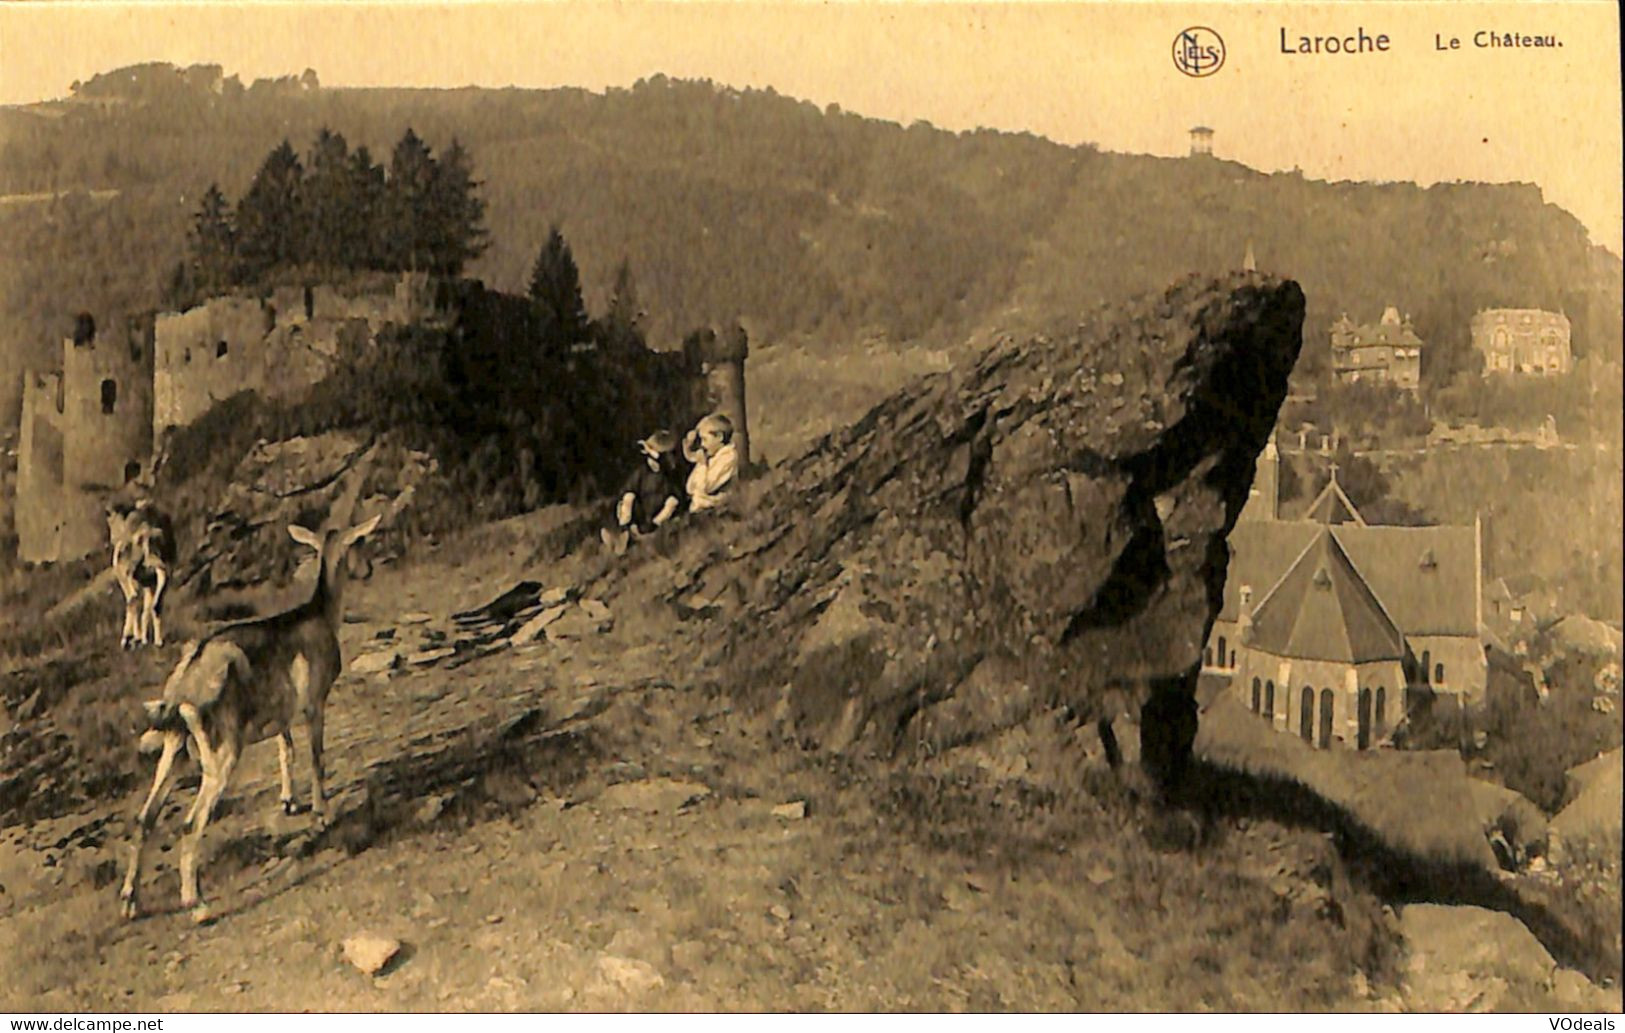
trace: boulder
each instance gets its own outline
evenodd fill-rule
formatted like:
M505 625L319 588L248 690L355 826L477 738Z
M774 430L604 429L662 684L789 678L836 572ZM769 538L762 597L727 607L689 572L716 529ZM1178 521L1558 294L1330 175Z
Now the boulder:
M1618 864L1625 827L1622 821L1622 811L1625 807L1625 750L1617 748L1568 772L1568 781L1577 794L1550 822L1555 858L1562 861L1583 857L1611 859Z
M401 949L401 943L397 939L368 932L362 932L347 938L342 942L341 948L344 959L366 975L375 975L387 965Z
M999 342L965 367L921 378L754 487L748 512L715 519L679 549L674 603L692 586L707 586L722 603L702 613L732 688L770 707L779 693L786 730L809 745L892 757L906 744L956 745L1021 721L1038 706L1065 703L1084 717L1110 716L1127 701L1141 709L1142 758L1157 773L1173 778L1185 768L1196 726L1195 690L1203 642L1222 600L1229 532L1248 497L1256 460L1272 428L1301 344L1304 297L1297 284L1248 273L1217 281L1191 279L1057 336Z

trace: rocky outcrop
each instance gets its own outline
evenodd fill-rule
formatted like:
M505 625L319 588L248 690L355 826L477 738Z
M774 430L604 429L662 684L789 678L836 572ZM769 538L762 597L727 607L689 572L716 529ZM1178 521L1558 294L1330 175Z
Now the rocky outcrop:
M382 521L362 554L369 560L391 558L403 551L399 527L415 496L436 473L437 463L430 455L400 446L391 439L369 440L355 433L333 432L256 444L237 465L223 491L187 530L186 540L196 543L180 565L180 583L199 595L224 588L242 588L286 580L310 553L292 542L285 529L293 522L313 528L330 519L357 522L378 514Z
M1035 706L1058 704L1099 719L1133 703L1142 706L1142 755L1153 772L1176 777L1187 760L1196 724L1194 693L1202 643L1220 604L1228 557L1225 538L1248 496L1255 463L1277 414L1301 342L1304 296L1296 284L1248 274L1222 281L1188 280L1122 310L1102 310L1073 333L994 345L972 366L919 380L754 488L746 514L704 533L710 547L682 549L678 599L690 609L730 617L714 623L727 681L743 694L780 705L785 724L809 744L887 754L944 749L1023 719Z

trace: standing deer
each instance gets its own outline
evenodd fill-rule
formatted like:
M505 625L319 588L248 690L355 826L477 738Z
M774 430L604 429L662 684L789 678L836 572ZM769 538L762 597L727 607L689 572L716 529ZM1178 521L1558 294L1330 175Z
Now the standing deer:
M307 754L312 782L311 806L320 827L327 821L322 752L325 702L343 663L338 640L346 555L353 544L376 528L377 516L359 525L321 534L290 524L289 536L316 549L318 574L313 592L305 603L270 617L230 624L187 646L165 685L162 699L144 704L151 729L143 736L143 747L162 745L153 784L138 814L128 872L119 895L127 919L138 915L137 891L145 841L167 796L175 756L185 745L199 759L203 773L201 786L186 819L191 829L183 840L180 860L181 901L198 924L210 921L210 911L198 892L198 851L213 809L228 785L244 746L278 737L281 783L280 799L285 813L295 813L290 768L293 722L302 717L307 730Z
M146 644L162 647L163 639L160 617L163 595L174 559L172 530L169 520L144 498L134 504L120 503L109 506L107 513L109 540L112 550L112 573L125 599L125 613L120 647L133 649Z

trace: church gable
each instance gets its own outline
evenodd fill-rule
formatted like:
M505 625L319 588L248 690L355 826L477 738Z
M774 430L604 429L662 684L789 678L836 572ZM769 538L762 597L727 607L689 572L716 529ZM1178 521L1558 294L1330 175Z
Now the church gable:
M1404 658L1405 647L1403 636L1331 532L1323 529L1308 545L1260 605L1255 614L1248 645L1278 656L1335 661L1354 664Z

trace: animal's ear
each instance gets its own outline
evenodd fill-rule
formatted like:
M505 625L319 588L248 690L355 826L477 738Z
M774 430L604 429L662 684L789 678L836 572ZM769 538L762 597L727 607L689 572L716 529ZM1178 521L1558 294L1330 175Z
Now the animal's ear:
M322 538L316 533L300 525L290 524L287 529L290 537L295 541L320 551L323 545Z
M375 514L374 516L362 524L353 527L344 532L341 540L343 545L348 546L357 540L371 533L380 522L382 514Z

